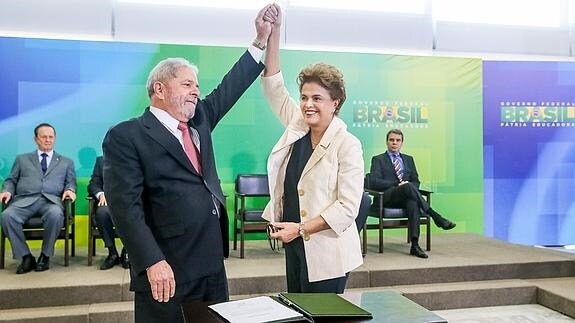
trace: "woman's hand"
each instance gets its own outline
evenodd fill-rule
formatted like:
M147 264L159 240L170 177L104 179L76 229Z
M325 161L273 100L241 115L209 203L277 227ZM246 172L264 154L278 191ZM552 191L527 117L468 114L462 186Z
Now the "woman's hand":
M299 237L299 224L294 222L274 222L273 225L277 230L276 232L270 233L270 237L281 240L284 243L288 243Z

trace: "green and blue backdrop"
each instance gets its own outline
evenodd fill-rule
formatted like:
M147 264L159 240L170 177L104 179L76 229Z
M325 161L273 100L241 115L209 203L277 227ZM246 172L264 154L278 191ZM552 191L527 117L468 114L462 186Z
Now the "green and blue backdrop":
M571 62L524 62L490 61L484 63L484 156L485 178L485 233L498 239L524 244L562 245L575 243L575 184L575 143L575 64Z
M282 68L289 91L298 100L296 77L301 68L312 63L325 62L339 67L344 72L347 88L347 100L339 114L362 143L366 172L370 169L371 157L386 151L385 134L391 128L401 128L405 135L403 153L414 155L423 187L434 190L433 207L459 224L454 231L483 233L482 82L482 63L479 59L405 56L395 55L282 50ZM33 128L41 122L53 123L57 132L56 151L75 160L79 184L77 212L80 216L87 214L85 200L87 183L97 155L101 154L101 142L107 130L116 123L141 114L149 103L145 88L148 73L157 62L167 57L184 57L199 66L200 88L203 94L209 93L246 48L106 42L73 41L0 37L0 177L6 177L17 154L34 151ZM233 197L235 175L242 173L265 173L268 153L283 131L282 127L270 111L256 81L214 131L216 160L224 191ZM233 211L233 198L228 199L228 209Z

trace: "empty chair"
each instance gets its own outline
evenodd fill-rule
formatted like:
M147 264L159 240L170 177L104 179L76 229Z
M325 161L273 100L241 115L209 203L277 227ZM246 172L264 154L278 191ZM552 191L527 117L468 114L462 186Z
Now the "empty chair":
M234 240L233 249L237 250L237 237L239 232L240 238L240 258L244 258L244 248L245 234L249 232L259 232L266 233L267 221L261 217L266 203L269 199L269 188L267 175L263 174L241 174L236 177L235 187L234 210Z

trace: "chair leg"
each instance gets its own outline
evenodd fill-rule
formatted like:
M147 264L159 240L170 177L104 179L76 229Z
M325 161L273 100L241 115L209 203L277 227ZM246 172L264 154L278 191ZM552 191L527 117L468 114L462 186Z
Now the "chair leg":
M429 251L431 250L431 231L430 218L428 215L427 220L426 235L426 250Z
M92 259L94 250L93 237L93 232L90 223L88 225L88 266L92 266Z
M363 241L362 242L362 256L365 257L367 252L367 224L365 224L362 230Z
M69 236L68 227L66 227L65 230L65 267L68 267L69 263L69 253L70 249L69 245L70 241Z
M234 218L233 233L234 239L233 246L233 250L237 250L237 220L234 215Z
M72 242L71 251L71 256L74 257L75 255L75 221L72 225L71 238L71 244Z
M379 224L379 253L383 253L383 220L381 216L380 215Z
M5 267L5 256L6 238L3 233L1 227L0 229L0 269L4 269Z
M245 232L244 221L242 220L240 220L241 229L240 232L240 258L243 259L244 257L244 244Z
M96 256L96 239L97 241L96 237L92 237L92 247L93 245L92 255L93 257Z

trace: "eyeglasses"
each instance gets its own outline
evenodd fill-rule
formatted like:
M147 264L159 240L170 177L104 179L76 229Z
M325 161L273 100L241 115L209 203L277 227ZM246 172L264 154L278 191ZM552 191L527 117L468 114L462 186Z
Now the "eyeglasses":
M279 252L279 239L273 238L271 236L272 233L274 233L278 232L278 229L271 223L267 225L267 231L268 241L271 249L275 252Z

